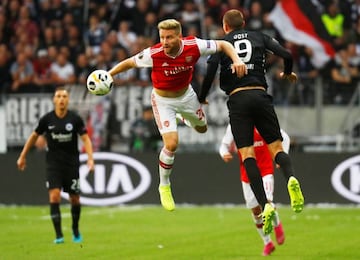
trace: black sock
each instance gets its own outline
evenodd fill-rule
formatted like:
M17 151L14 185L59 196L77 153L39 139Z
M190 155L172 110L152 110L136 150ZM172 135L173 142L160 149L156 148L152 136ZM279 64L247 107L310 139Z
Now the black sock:
M81 208L80 204L76 205L71 205L72 224L72 228L74 236L79 236L79 223Z
M263 210L264 208L266 203L268 202L266 196L263 185L263 181L258 166L257 168L256 160L253 158L248 158L243 161L249 179L251 188L257 200L262 207Z
M292 176L294 176L294 171L292 167L292 163L290 157L287 153L283 152L278 152L275 157L275 161L280 167L286 180L287 180Z
M50 203L50 214L51 218L56 234L56 238L60 238L64 236L63 235L61 227L61 216L59 203Z

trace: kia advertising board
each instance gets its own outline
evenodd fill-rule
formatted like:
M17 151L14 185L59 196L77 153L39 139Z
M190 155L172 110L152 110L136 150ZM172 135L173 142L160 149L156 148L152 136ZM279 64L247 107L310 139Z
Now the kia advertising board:
M80 187L82 195L81 200L82 204L86 205L101 206L116 205L130 202L143 195L149 188L151 181L151 176L149 171L146 166L139 161L129 156L113 153L97 152L93 154L93 156L96 163L94 173L90 173L86 164L87 159L87 155L85 154L80 155L80 162L82 163L80 167ZM62 197L68 199L68 194L63 192L62 193Z
M80 178L81 200L84 205L99 206L104 206L126 204L148 204L159 205L158 186L159 182L158 169L158 153L121 154L101 152L94 154L95 164L95 173L89 173L86 163L86 155L81 155ZM173 195L177 204L186 203L199 205L208 204L244 204L241 186L239 178L239 168L237 159L228 164L224 163L217 153L177 153L171 178ZM360 156L355 154L339 153L291 153L296 175L301 182L306 204L328 203L345 204L358 204L360 200ZM3 170L0 175L0 204L35 205L44 205L48 203L48 197L45 185L45 153L32 150L27 157L28 166L24 172L18 171L16 167L18 152L10 151L6 154L0 154L0 161ZM278 203L289 204L289 198L286 187L286 182L278 169L275 174L275 186L274 201ZM63 194L64 201L68 200L67 195Z

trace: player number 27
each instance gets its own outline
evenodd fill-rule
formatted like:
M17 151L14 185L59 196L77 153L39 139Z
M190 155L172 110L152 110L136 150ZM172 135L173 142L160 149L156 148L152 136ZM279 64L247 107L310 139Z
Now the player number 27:
M242 61L246 63L250 61L252 54L252 46L250 41L246 39L242 39L234 42L234 47L236 51L239 55L241 57Z

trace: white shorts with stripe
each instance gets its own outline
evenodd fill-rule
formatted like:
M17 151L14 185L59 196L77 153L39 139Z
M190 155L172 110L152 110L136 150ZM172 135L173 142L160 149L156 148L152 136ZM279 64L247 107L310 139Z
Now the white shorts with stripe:
M176 115L178 114L189 123L192 127L199 126L203 126L207 124L205 115L199 102L197 96L195 92L190 85L188 89L181 97L172 98L164 97L158 95L153 88L151 95L151 100L153 111L158 128L161 134L177 131L177 122Z
M248 208L253 208L259 205L259 204L251 188L249 183L243 182L242 181L242 185L244 197L247 209ZM263 184L267 199L270 201L273 201L274 183L274 178L273 174L269 174L262 177L263 181Z

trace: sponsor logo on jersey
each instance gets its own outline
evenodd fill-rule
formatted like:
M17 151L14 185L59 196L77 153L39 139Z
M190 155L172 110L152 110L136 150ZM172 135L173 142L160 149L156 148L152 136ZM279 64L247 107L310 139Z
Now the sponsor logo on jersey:
M71 123L67 123L65 126L65 129L68 131L72 131L73 129L73 125Z
M186 62L188 63L192 62L193 58L192 56L186 56L185 59Z
M93 153L95 164L95 169L94 173L90 173L86 164L87 160L87 154L80 154L80 160L81 164L80 169L80 179L81 201L82 205L104 206L113 205L117 205L131 201L139 197L147 191L151 182L151 176L149 171L142 163L131 157L124 155L114 153L100 152ZM68 199L67 193L62 193L62 197Z
M165 77L166 76L168 76L175 75L182 72L190 70L194 69L193 68L193 66L179 66L177 67L172 68L174 69L164 70Z
M340 195L349 200L360 204L360 155L349 158L338 165L336 167L332 173L331 182L334 188Z

